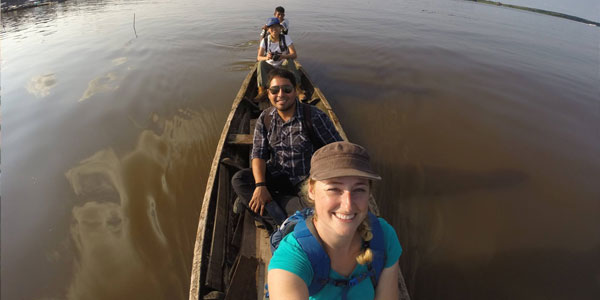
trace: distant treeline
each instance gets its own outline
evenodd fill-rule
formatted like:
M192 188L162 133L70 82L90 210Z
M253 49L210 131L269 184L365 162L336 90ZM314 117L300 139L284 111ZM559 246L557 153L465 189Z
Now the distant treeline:
M0 0L1 3L2 1L3 6L6 5L22 5L26 3L24 2L29 2L29 0Z
M15 10L39 6L48 5L52 3L63 2L67 0L0 0L1 4L2 12L5 12Z
M582 18L561 13L555 12L539 9L509 4L506 4L499 2L483 0L466 0L470 1L483 3L500 6L504 6L517 9L529 11L553 16L567 19L587 24L598 26L600 27L600 23L592 21Z
M10 5L14 5L19 6L24 4L28 2L30 2L30 0L0 0L0 2L5 3L10 6ZM46 1L42 0L38 2L44 2Z

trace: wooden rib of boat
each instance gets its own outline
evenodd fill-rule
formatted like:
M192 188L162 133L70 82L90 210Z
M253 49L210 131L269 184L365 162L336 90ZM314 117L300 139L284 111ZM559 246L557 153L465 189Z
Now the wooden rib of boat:
M235 99L220 138L212 164L201 209L194 251L189 299L263 299L266 279L266 269L271 256L268 234L264 229L257 228L252 217L248 214L234 214L232 208L235 197L231 184L231 178L237 170L249 167L249 160L255 123L262 110L271 105L266 101L256 104L253 100L257 93L256 63L245 79ZM342 137L347 140L346 134L326 98L308 77L303 67L296 61L296 65L301 74L301 87L305 92L306 98L304 102L316 106L328 115ZM401 273L400 276L401 299L409 299Z

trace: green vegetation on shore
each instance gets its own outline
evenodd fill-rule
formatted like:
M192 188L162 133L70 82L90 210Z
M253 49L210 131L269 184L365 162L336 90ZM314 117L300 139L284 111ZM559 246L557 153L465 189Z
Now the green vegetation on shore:
M567 19L587 24L594 25L600 27L600 23L592 21L582 18L565 14L550 11L539 9L521 6L492 1L482 0L466 0L476 2L488 4L500 6L504 6L516 9L524 10L553 16Z

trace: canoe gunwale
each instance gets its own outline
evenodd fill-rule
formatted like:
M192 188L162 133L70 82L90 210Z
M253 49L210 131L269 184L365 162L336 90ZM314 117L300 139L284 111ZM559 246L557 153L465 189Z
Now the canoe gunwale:
M226 140L230 129L231 122L234 117L238 107L247 91L250 82L256 72L257 64L255 64L245 78L236 96L222 132L215 152L207 182L199 219L193 256L192 270L190 287L189 300L195 300L200 299L200 286L204 279L201 272L204 247L204 243L206 238L206 226L211 200L215 186L215 180Z

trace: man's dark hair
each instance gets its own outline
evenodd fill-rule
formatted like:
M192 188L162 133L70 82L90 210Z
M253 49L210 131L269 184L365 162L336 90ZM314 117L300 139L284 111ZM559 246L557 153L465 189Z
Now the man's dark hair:
M287 79L291 82L292 86L296 87L296 81L295 77L293 73L285 69L281 68L275 68L268 73L268 79L267 81L270 87L271 82L274 77L281 77Z
M285 9L281 6L279 6L275 8L275 11L283 14L285 13Z

